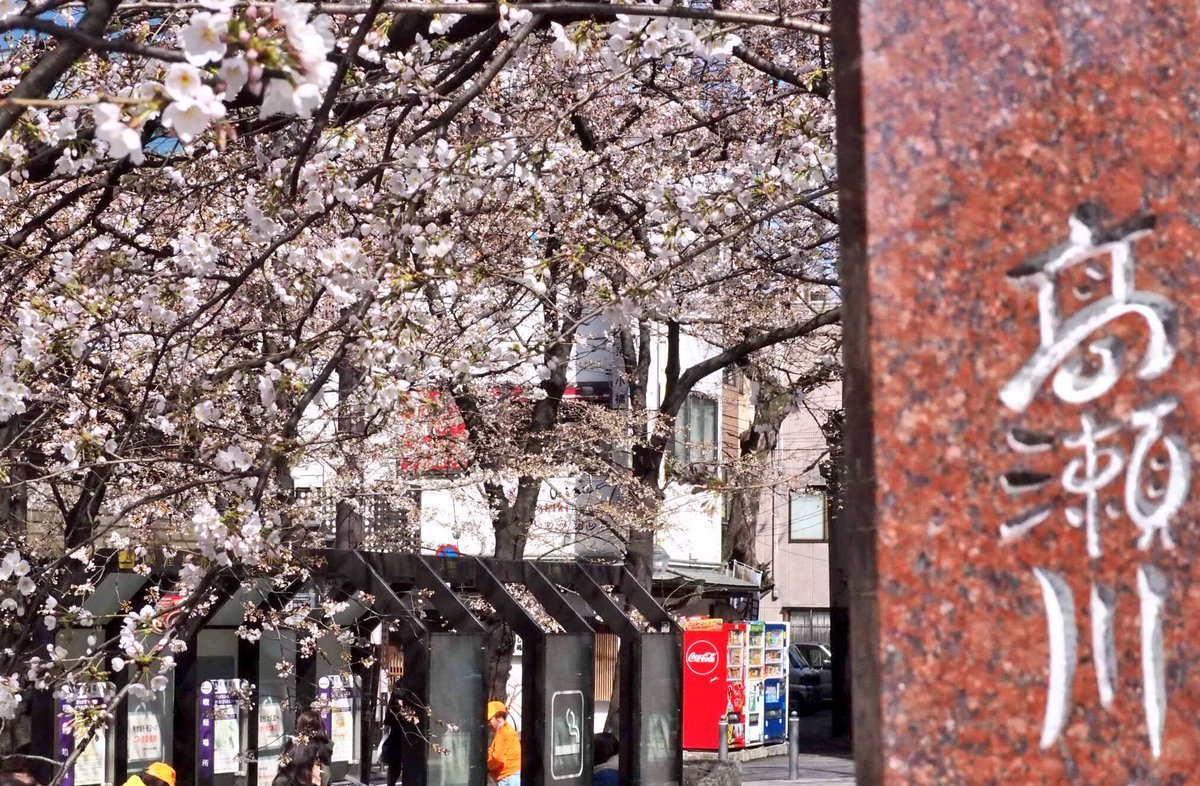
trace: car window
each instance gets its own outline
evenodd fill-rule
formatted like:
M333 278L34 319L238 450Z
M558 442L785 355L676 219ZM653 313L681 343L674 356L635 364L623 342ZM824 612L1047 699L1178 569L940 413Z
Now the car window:
M807 668L809 667L807 662L799 651L795 648L790 648L789 653L790 660L793 668Z
M828 660L823 650L817 647L806 647L803 654L812 667L818 669L823 669L828 667Z

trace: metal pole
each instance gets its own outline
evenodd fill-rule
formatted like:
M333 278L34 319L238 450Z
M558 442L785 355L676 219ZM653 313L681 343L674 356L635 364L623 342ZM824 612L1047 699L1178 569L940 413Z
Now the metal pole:
M718 743L718 760L724 762L728 760L728 719L723 715L718 722L718 732L719 736Z
M797 712L793 711L789 717L788 728L788 742L789 780L797 780L799 777L799 717Z

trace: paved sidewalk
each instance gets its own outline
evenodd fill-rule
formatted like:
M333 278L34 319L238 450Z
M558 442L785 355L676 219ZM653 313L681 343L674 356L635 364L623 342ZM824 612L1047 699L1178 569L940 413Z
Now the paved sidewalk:
M741 764L743 783L752 783L761 786L794 786L799 783L808 786L855 786L853 759L845 757L813 754L800 754L799 778L793 781L788 779L788 764L786 756L778 756Z

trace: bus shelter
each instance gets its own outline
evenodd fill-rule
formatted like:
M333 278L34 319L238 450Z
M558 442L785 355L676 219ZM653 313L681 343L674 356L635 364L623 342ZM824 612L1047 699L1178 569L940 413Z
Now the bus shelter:
M563 562L538 562L545 575L563 591L575 593L618 638L620 645L620 685L617 726L620 743L621 783L639 786L677 786L682 780L682 633L670 616L623 567Z
M522 783L586 786L592 781L592 749L594 657L594 632L586 620L571 606L533 562L487 560L469 557L435 559L439 574L455 591L477 593L510 625L523 642L521 719L522 761Z
M426 558L414 554L368 553L360 557L376 579L407 603L420 627L400 635L404 656L404 671L401 687L404 698L416 703L419 732L423 745L404 747L404 786L482 786L486 781L486 730L483 719L486 702L486 630L461 600L436 573Z
M402 694L414 707L423 744L404 746L404 786L483 786L486 782L486 708L487 696L487 630L468 605L482 598L524 641L522 714L523 782L532 786L583 786L591 782L595 630L616 632L621 644L621 684L618 708L623 784L678 784L681 778L680 719L680 633L664 610L619 566L329 550L315 553L304 582L222 573L197 609L177 592L177 565L138 566L137 571L111 554L87 598L60 598L88 610L80 624L40 635L73 656L117 639L126 610L153 606L162 619L182 613L175 635L187 641L170 672L141 675L107 730L96 735L64 782L69 786L103 786L162 759L175 767L182 782L206 786L269 786L300 710L317 708L334 747L334 778L337 783L371 784L379 677L377 648L382 640L395 639L403 650ZM129 665L86 695L36 696L33 719L38 729L33 753L63 762L76 746L68 707L100 708L137 673Z

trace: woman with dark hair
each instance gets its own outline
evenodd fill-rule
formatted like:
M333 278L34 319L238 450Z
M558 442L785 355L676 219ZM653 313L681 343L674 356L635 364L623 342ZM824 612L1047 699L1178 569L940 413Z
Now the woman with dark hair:
M327 733L320 713L315 710L307 709L300 713L295 724L295 733L288 738L281 754L280 767L273 786L289 786L289 784L279 780L285 771L284 760L292 758L295 750L304 745L316 746L322 752L318 757L320 764L320 777L310 786L329 786L332 776L331 762L332 758L332 744Z
M312 709L307 709L300 713L296 720L295 733L297 737L310 737L316 735L326 736L326 732L324 722L319 712Z
M328 745L310 740L306 742L297 741L286 750L280 759L279 770L271 786L321 786L322 781L330 770L331 753Z

